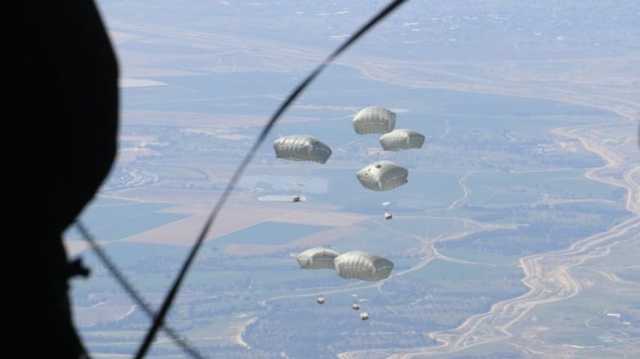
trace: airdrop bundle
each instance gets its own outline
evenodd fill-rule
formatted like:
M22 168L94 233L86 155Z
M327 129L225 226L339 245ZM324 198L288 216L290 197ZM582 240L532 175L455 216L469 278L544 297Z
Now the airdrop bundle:
M362 109L355 115L352 122L354 130L358 135L380 134L379 142L384 151L400 151L422 148L425 141L425 136L415 131L407 129L395 129L397 114L385 108L377 106L371 106ZM321 141L310 135L289 135L277 139L272 143L277 158L290 161L299 161L326 164L332 153L331 148ZM409 173L407 169L390 161L376 161L357 171L356 177L364 188L374 191L390 191L407 183ZM301 196L297 195L292 198L292 202L301 202ZM391 219L392 217L389 211L385 210L385 219Z
M309 249L297 255L296 260L302 269L333 269L341 277L347 279L356 279L366 281L379 281L388 278L393 270L394 264L389 260L385 258L368 254L368 253L360 251L351 251L341 254L333 249L321 247Z
M349 251L342 254L330 248L318 247L306 250L295 257L301 269L314 270L324 269L335 270L336 274L345 279L353 279L372 282L380 281L389 278L395 263L385 258L360 251ZM326 298L322 295L316 298L316 302L321 305L326 302ZM360 311L361 308L359 303L354 301L351 307L354 311ZM366 312L360 312L360 319L364 321L369 319L369 314ZM358 296L354 294L354 299Z
M362 251L352 251L340 253L330 248L316 247L304 251L295 257L301 269L317 270L322 269L333 270L342 278L374 282L386 279L390 276L394 266L393 262L385 258L369 254ZM379 141L383 150L395 152L423 148L425 136L415 131L407 129L395 129L397 115L393 112L380 106L370 106L359 111L354 117L352 122L354 130L358 135L380 134ZM332 153L331 147L309 135L291 135L277 138L273 144L276 157L283 160L308 162L318 164L326 164ZM356 177L360 184L368 190L382 192L392 190L408 183L409 170L389 160L375 161L356 172ZM389 220L393 217L389 209L390 201L381 204L385 208L384 219ZM361 320L368 320L370 315L366 312L360 312ZM323 295L316 299L317 304L324 304L326 299ZM360 311L360 304L354 302L351 309ZM300 202L302 197L298 195L293 197L292 202Z
M425 141L425 136L415 131L407 129L395 129L397 115L390 110L377 106L370 106L359 111L353 118L353 128L358 135L380 134L379 142L384 151L401 151L422 148ZM356 177L362 186L373 191L389 191L408 183L409 170L391 161L377 161L366 166L356 173ZM385 221L393 218L389 208L390 202L384 202L385 211L384 215Z

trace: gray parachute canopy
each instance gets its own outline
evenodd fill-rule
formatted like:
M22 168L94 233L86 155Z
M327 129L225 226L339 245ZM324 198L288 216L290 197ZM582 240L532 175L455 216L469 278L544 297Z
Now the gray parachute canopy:
M377 161L359 170L356 175L359 181L364 187L374 191L387 191L398 187L408 182L408 170L390 161Z
M329 146L311 136L305 135L292 135L279 138L274 141L273 145L277 158L295 161L310 161L324 164L329 158L332 152Z
M393 112L384 108L376 106L370 106L372 107L367 107L359 111L355 116L353 120L354 131L359 134L368 134L377 133L381 134L389 132L393 130L395 126L396 114Z
M377 256L373 256L361 251L351 251L337 256L334 261L335 269L340 277L351 279L358 279L366 281L377 281L385 279L391 274L394 264L390 260Z
M406 129L396 129L381 136L379 140L382 147L385 151L397 151L411 149L418 149L422 147L425 140L425 136L415 131Z
M332 249L320 247L316 247L304 251L296 256L296 259L301 268L306 269L334 269L334 260L339 254L338 252Z

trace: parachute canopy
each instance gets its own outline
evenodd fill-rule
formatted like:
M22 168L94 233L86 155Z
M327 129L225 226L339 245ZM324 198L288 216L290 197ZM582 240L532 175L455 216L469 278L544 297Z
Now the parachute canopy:
M422 147L425 140L425 136L415 131L406 129L396 129L381 136L379 140L382 147L385 151L397 151L411 149L418 149Z
M277 158L296 161L310 161L324 164L329 158L332 152L329 146L311 136L305 135L292 135L279 138L274 141L273 145Z
M378 191L387 191L398 187L408 182L408 170L390 161L377 161L359 170L356 175L360 183L365 187L371 190Z
M367 107L359 111L355 116L353 120L354 131L359 134L368 134L377 133L381 134L389 132L393 130L395 126L396 114L393 112L384 108L375 106Z
M349 279L358 279L366 281L378 281L389 277L394 265L391 261L381 257L369 255L368 253L357 251L350 251L342 254L336 257L334 261L335 269L339 276Z
M336 251L328 248L319 247L315 247L317 248L312 248L305 251L296 256L296 259L301 268L306 269L334 269L334 259L340 254Z

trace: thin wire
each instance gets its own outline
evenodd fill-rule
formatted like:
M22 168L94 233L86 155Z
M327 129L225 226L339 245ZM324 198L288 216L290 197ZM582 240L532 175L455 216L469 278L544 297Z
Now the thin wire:
M141 308L149 318L153 320L155 314L148 303L141 296L100 246L84 224L80 221L76 221L76 226L80 233L90 245L93 250L100 260L133 301ZM164 325L162 329L185 353L190 355L193 358L202 359L205 357L191 344L185 339L179 336L175 330L168 326Z
M382 9L339 47L335 50L304 79L291 93L272 116L239 166L234 173L221 196L214 207L175 280L137 353L135 358L140 359L146 355L174 300L192 263L212 225L247 167L255 155L257 151L281 116L319 74L336 58L378 23L408 0L394 0Z

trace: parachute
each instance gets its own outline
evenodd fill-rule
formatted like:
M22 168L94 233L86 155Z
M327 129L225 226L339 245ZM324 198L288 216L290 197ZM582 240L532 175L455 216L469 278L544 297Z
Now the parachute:
M382 147L385 151L397 151L411 149L418 149L422 147L425 140L425 136L413 130L401 129L396 129L381 136L379 140Z
M354 131L359 134L370 134L377 133L381 134L389 132L393 130L395 126L396 114L393 112L384 108L375 106L367 107L359 111L355 116L353 120Z
M348 279L358 279L366 281L378 281L388 278L394 266L393 262L384 258L370 255L367 253L359 251L350 251L342 254L336 257L334 261L335 269L339 276Z
M366 188L375 191L387 191L398 187L408 182L408 170L390 161L379 161L362 168L356 175L361 184Z
M306 269L334 269L334 259L341 254L336 251L328 248L319 247L315 247L317 248L312 248L305 251L296 256L296 259L301 268Z
M327 162L332 153L330 147L311 136L305 135L292 135L278 138L274 141L273 145L277 158L295 161L309 161L323 164Z

